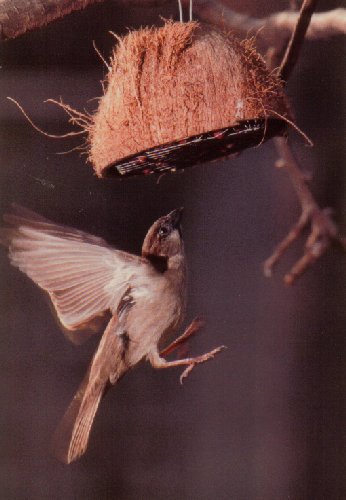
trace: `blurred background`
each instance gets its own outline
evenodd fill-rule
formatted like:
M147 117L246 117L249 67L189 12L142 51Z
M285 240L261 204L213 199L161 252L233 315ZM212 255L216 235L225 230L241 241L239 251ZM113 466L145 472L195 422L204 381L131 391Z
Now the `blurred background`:
M49 218L100 236L122 249L138 253L146 231L155 219L178 206L185 206L183 229L189 265L189 293L187 323L199 314L206 318L206 327L190 342L191 354L198 354L224 343L229 347L213 361L195 369L182 387L179 383L180 370L155 371L144 362L107 394L97 414L88 451L80 461L67 467L57 462L48 452L51 436L86 371L99 338L94 338L78 348L63 337L43 293L25 276L9 265L5 251L1 251L0 419L1 431L0 495L2 499L232 499L239 500L320 499L337 500L346 498L345 469L346 364L345 359L345 294L346 258L338 249L331 250L291 288L284 287L282 276L302 253L304 241L300 240L281 261L272 280L263 277L261 265L300 214L298 202L284 170L274 169L276 154L272 141L237 158L202 166L161 178L139 178L122 181L97 179L92 169L78 153L57 155L80 144L79 139L53 140L36 133L6 95L17 99L40 128L56 135L70 130L65 113L53 105L42 103L47 98L61 99L77 109L95 110L106 70L92 46L92 40L107 59L115 39L107 32L126 33L127 28L162 24L162 17L178 19L177 3L173 1L160 8L129 8L118 2L106 1L3 44L1 76L1 214L15 201ZM313 173L312 189L321 206L333 206L338 224L346 232L345 174L343 170L345 122L345 44L342 38L307 43L287 89L294 106L298 125L311 137L316 147L308 149L301 138L290 133L296 154L307 171ZM287 7L286 1L230 1L234 9L262 16ZM320 11L339 6L339 1L320 1Z

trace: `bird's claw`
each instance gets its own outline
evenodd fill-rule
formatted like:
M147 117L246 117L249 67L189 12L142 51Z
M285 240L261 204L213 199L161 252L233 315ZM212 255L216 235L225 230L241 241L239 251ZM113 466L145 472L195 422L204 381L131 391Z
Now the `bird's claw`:
M196 365L203 363L209 360L214 358L214 356L223 350L227 349L227 347L223 345L216 348L209 352L199 356L191 359L191 361L180 376L180 384L182 384L184 379L187 378L187 377Z

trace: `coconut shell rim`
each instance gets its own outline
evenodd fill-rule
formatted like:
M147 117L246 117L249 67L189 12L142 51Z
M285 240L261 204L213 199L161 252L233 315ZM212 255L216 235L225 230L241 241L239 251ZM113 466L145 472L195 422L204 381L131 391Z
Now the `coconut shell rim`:
M271 118L258 118L250 120L240 120L234 125L212 130L185 138L157 145L122 158L111 163L102 169L100 176L104 178L124 177L153 174L162 174L169 171L173 172L211 161L220 159L239 153L248 148L255 147L277 135L284 135L287 128L287 122L283 119L269 117Z

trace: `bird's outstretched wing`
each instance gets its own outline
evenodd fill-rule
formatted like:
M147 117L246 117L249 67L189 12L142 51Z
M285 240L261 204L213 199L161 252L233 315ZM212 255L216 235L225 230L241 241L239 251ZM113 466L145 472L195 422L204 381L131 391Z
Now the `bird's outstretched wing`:
M8 226L0 229L0 242L8 246L10 261L49 294L60 321L65 328L72 331L85 327L88 323L107 310L115 311L119 301L132 279L146 270L147 264L144 259L112 248L102 239L72 228L56 224L28 210L15 206L13 214L5 215L4 219Z

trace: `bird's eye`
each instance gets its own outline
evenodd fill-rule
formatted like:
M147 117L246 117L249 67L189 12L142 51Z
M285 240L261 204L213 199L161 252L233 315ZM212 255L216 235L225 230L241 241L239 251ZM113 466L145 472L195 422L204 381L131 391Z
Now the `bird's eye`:
M170 232L170 227L167 225L162 225L159 230L158 234L160 238L164 238L167 237Z

